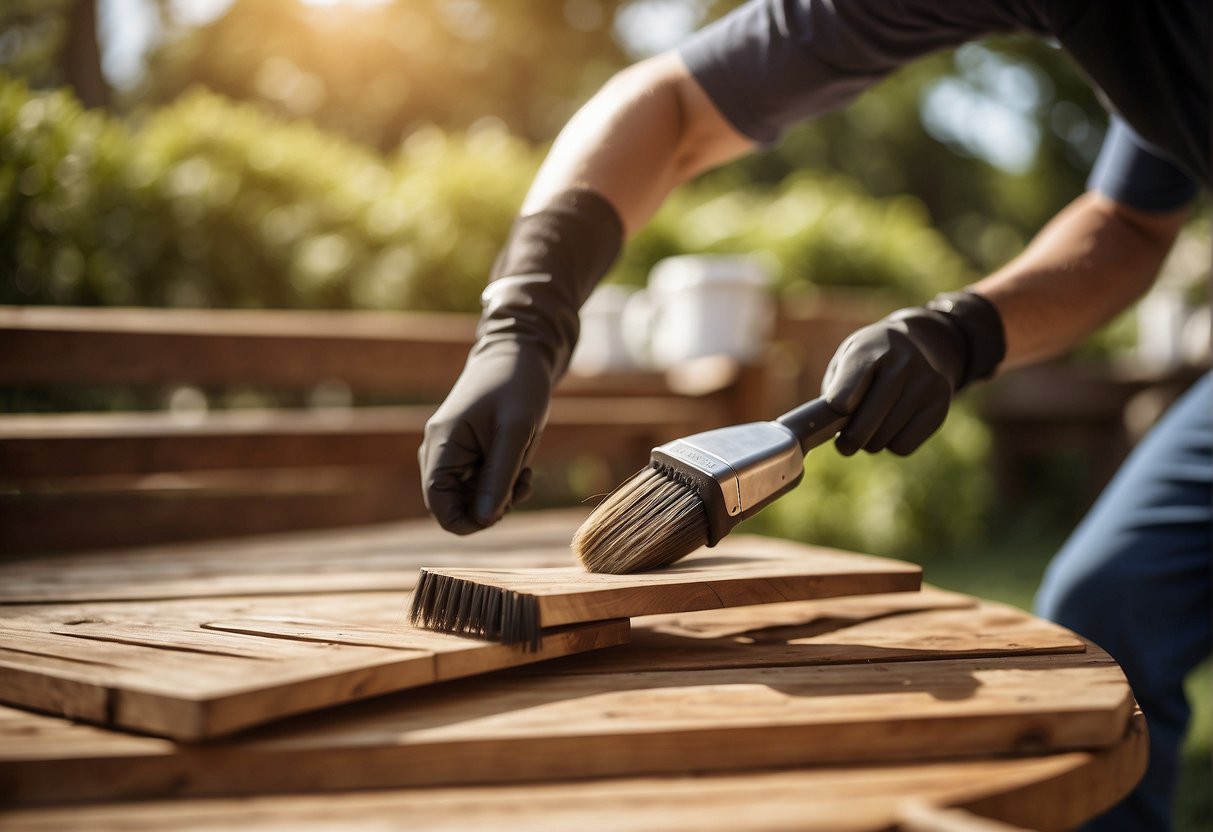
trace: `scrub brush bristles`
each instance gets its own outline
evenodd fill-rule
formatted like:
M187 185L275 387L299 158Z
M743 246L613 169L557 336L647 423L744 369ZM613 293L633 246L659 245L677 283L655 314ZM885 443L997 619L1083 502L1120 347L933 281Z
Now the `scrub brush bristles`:
M709 542L707 513L696 487L690 480L671 469L654 465L639 472L606 498L585 521L573 537L571 548L586 569L592 572L622 574L657 568L674 562Z
M535 596L429 572L422 568L413 596L409 616L410 623L427 629L474 636L506 644L521 644L531 651L537 651L541 645L540 613Z

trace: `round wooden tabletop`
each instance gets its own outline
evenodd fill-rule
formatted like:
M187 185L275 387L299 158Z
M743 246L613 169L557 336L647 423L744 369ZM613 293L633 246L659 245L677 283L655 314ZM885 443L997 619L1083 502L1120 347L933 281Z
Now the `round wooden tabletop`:
M420 565L548 565L567 562L567 540L580 515L561 513L514 517L495 539L456 540L420 524L0 563L0 700L40 709L0 706L0 825L7 829L302 828L395 827L415 829L810 829L819 830L1069 828L1120 800L1145 771L1145 729L1122 673L1106 654L1069 632L1013 608L933 588L649 616L625 622L591 622L545 638L546 659L520 667L517 649L406 630L402 600ZM756 551L813 559L839 556L813 547L740 537L722 543L721 554ZM290 714L301 714L203 743L167 737L202 736Z

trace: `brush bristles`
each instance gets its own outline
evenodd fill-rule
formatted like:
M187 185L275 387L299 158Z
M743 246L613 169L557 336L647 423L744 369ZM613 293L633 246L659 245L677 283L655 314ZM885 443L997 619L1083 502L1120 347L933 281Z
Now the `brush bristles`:
M636 474L603 501L576 532L571 545L574 553L590 572L622 574L658 568L678 560L708 542L708 522L705 508L694 484L671 469L650 467Z
M538 603L534 596L428 572L422 569L414 592L409 617L411 624L433 630L473 636L506 644L523 644L530 652L538 651L542 643Z

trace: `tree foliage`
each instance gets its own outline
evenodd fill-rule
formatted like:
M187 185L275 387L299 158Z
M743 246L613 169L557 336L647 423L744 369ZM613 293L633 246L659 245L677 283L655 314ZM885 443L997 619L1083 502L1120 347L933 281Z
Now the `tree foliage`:
M390 149L417 126L431 123L446 129L463 129L487 117L501 120L512 133L535 141L550 138L584 98L626 61L612 34L612 20L623 0L575 0L538 3L522 0L413 0L371 8L310 7L293 0L239 0L217 21L199 28L178 28L152 57L145 102L166 103L196 83L236 100L256 101L277 113L307 119L382 149Z
M391 150L412 132L429 124L460 132L472 125L499 124L533 144L550 141L569 114L629 58L618 27L623 16L653 0L567 0L548 4L517 0L399 0L372 7L309 6L294 0L236 0L221 18L201 27L176 24L172 5L155 0L166 25L166 36L152 54L146 83L126 97L137 110L168 103L196 84L289 118L300 117L383 150ZM932 56L896 72L845 110L791 130L779 147L714 174L722 184L774 184L797 171L814 170L849 177L876 196L914 195L957 250L978 270L992 270L1013 255L1048 218L1079 193L1102 136L1106 116L1089 87L1060 49L1030 38L1007 38ZM67 0L13 0L9 20L25 21L28 58L63 45ZM1013 171L992 163L983 149L1014 141L1033 143L1032 157ZM736 0L684 0L692 18L711 19L739 4ZM952 124L931 115L946 98L953 102ZM36 74L37 59L9 66L18 75ZM996 117L1011 112L1014 123Z
M32 303L246 307L471 309L535 165L534 153L520 141L494 130L449 137L435 128L417 133L389 158L303 123L283 123L251 107L197 91L154 113L136 130L98 112L86 112L65 92L38 95L0 76L0 271L14 278L0 283L0 303Z
M71 0L5 0L0 6L0 72L23 78L35 86L45 87L65 83L60 70L62 56L67 40Z
M528 144L489 124L462 134L428 128L416 131L393 153L384 155L303 122L282 121L256 108L197 90L149 116L137 128L98 112L85 112L68 93L33 94L19 81L0 82L0 268L15 279L0 287L0 303L30 303L474 310L485 279L540 157ZM784 285L830 284L888 289L908 300L964 282L967 268L911 196L875 200L847 178L804 172L775 185L724 186L707 181L678 195L628 247L613 277L640 284L661 257L700 251L768 253ZM875 242L867 230L882 229Z

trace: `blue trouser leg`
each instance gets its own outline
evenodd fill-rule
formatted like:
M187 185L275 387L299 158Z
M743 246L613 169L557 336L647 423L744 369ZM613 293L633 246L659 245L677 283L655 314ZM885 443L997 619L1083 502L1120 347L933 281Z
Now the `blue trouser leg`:
M1189 391L1139 445L1049 567L1036 602L1038 614L1059 623L1090 639L1111 654L1124 670L1146 718L1150 737L1150 764L1142 783L1121 804L1083 828L1089 830L1168 830L1171 825L1171 804L1182 739L1190 716L1183 689L1183 678L1211 652L1213 531L1213 374L1208 374Z

